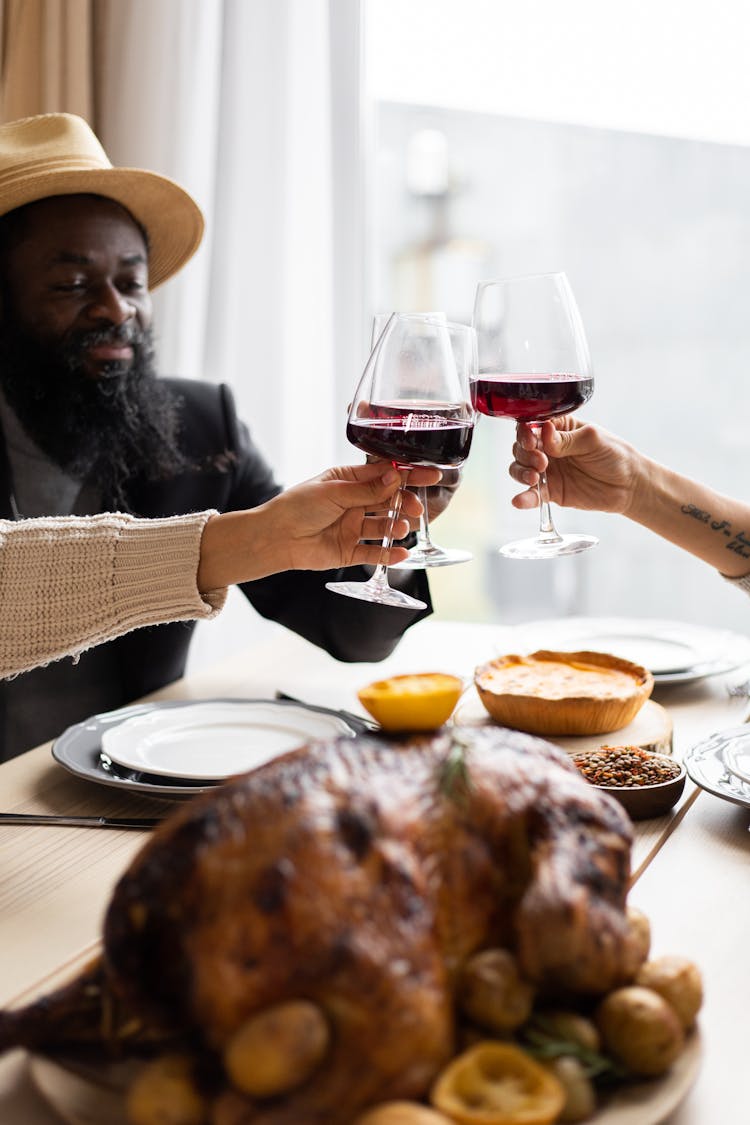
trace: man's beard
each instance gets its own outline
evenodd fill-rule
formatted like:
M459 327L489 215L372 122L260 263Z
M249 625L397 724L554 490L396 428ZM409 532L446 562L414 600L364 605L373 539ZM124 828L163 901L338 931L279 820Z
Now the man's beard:
M188 466L179 448L179 400L155 375L152 333L131 325L69 336L63 343L51 344L6 322L0 336L0 383L8 402L28 435L52 461L75 479L91 481L101 488L103 503L128 512L126 482L134 476L151 480L169 479ZM133 358L127 365L114 360L97 379L86 375L83 364L86 347L106 344L132 346Z

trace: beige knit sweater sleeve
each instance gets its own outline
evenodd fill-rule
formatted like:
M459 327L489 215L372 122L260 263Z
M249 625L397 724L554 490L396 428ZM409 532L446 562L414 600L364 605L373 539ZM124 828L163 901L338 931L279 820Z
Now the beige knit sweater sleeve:
M0 679L70 654L74 656L92 646L142 626L170 621L214 617L223 606L227 591L222 589L201 597L196 584L202 531L212 512L159 519L137 519L120 513L87 517L42 517L15 522L0 520Z

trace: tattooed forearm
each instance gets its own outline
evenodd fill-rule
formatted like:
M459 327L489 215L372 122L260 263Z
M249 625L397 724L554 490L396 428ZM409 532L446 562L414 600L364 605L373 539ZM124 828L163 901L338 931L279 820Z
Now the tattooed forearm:
M713 520L710 513L691 504L681 505L681 513L706 525L710 531L725 537L728 541L725 545L726 549L735 553L744 558L750 558L750 534L746 531L733 531L731 521L725 519Z

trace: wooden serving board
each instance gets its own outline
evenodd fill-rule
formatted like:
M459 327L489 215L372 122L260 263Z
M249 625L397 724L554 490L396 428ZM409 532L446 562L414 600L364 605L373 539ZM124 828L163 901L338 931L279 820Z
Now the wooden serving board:
M648 751L671 754L673 747L673 721L665 708L652 700L647 700L632 722L619 730L606 734L561 737L543 736L547 740L573 754L588 750L595 750L604 745L633 745ZM469 692L463 698L453 715L453 722L459 725L487 725L493 722L476 693Z

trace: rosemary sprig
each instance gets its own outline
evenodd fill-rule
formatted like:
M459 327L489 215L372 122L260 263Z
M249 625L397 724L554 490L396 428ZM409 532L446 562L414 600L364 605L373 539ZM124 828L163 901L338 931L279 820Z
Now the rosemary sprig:
M530 1022L520 1029L519 1036L522 1046L532 1055L541 1059L549 1059L564 1056L574 1056L580 1063L586 1075L591 1079L602 1083L620 1081L629 1077L629 1072L612 1058L584 1045L577 1040L561 1037L557 1031L542 1015L536 1015Z
M445 796L461 805L465 804L473 787L466 756L469 742L458 733L454 733L451 737L451 741L447 754L440 765L439 784L440 792Z

